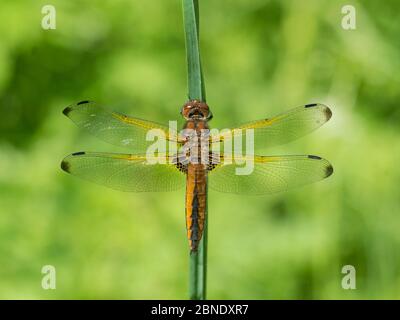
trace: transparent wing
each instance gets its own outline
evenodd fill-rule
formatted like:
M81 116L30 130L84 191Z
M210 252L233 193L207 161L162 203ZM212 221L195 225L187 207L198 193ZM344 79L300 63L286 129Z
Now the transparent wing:
M210 188L222 192L256 195L274 193L288 190L292 188L300 186L321 180L329 176L333 173L333 168L328 161L317 156L305 155L297 156L276 156L232 157L226 157L220 156L219 165L215 161L215 156L213 156L213 160L214 165L209 173L209 178L208 180ZM236 169L245 167L244 163L238 166L237 161L242 163L246 160L251 174L239 175ZM253 165L253 171L250 170Z
M61 168L65 171L79 177L92 182L118 190L134 192L161 191L171 191L179 189L185 185L185 175L177 169L176 165L169 161L169 158L166 159L167 164L149 164L148 160L155 160L146 158L146 156L137 155L106 153L94 153L78 152L68 156L61 162Z
M247 129L254 129L254 150L259 151L269 147L289 142L305 135L315 130L321 126L331 118L332 114L331 110L327 106L320 104L309 104L309 105L298 107L272 118L252 122L242 125L237 128L227 131L218 138L217 136L212 137L213 141L228 142L232 140L232 137L242 134L244 142L247 135L246 132Z
M148 146L154 141L146 141L146 136L149 130L155 129L159 130L160 135L164 136L166 140L172 140L177 141L177 132L170 132L168 127L157 123L127 116L116 112L111 112L104 109L94 102L88 101L82 101L64 109L63 113L73 121L77 126L82 128L101 139L109 143L119 146L128 147L136 153L145 153Z

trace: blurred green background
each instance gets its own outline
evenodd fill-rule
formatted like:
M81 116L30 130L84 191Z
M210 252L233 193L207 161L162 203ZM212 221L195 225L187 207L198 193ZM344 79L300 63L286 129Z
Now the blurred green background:
M331 160L335 170L332 177L316 184L273 196L251 197L209 192L209 242L208 299L329 299L400 298L400 142L400 23L400 3L396 1L332 1L202 0L200 4L201 22L201 45L208 100L214 114L213 127L225 128L247 121L265 118L303 104L321 101L333 109L333 118L316 132L293 143L270 150L269 154L316 154ZM85 99L95 100L113 110L164 123L179 118L180 107L186 100L186 65L180 1L96 0L73 1L51 0L57 11L57 30L41 29L41 8L50 1L1 0L0 9L0 299L71 298L186 299L188 289L188 245L185 232L184 192L138 194L118 192L77 179L62 172L58 165L64 156L75 151L122 151L84 133L60 112L66 105ZM342 5L353 4L357 10L357 30L347 31L341 27ZM57 290L43 290L41 268L49 263L57 269ZM346 264L354 265L357 272L357 290L343 290L341 269Z

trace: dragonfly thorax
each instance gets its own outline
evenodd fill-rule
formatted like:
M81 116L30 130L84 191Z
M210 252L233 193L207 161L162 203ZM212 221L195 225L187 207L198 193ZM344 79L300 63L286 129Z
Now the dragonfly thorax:
M182 136L184 137L184 143L181 147L179 154L179 162L186 164L190 163L195 164L208 164L209 160L209 130L207 126L206 122L202 121L204 123L196 124L191 120L186 122L185 128L182 132ZM198 125L197 129L194 127Z

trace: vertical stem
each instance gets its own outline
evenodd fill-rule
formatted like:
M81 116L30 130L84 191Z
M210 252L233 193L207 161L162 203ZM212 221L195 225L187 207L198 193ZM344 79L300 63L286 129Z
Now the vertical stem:
M185 34L188 75L188 93L189 99L197 99L202 101L206 100L204 81L202 71L199 46L199 9L198 0L183 0L183 13ZM206 282L207 260L208 206L206 202L206 210L204 230L202 239L199 244L198 251L190 254L189 273L189 298L193 300L204 300L206 297Z
M206 100L204 83L201 64L199 45L199 9L198 0L183 0L183 11L186 46L186 51L188 71L188 93L189 99L197 99L202 101Z

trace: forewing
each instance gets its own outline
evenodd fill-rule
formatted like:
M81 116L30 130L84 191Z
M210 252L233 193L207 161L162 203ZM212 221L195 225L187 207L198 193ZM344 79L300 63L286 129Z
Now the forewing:
M242 125L234 129L229 130L222 134L220 138L216 136L212 137L213 141L227 142L231 141L233 137L242 135L244 142L249 130L254 131L254 151L261 151L269 147L286 143L303 136L315 130L321 126L331 118L332 114L331 110L326 106L322 104L309 104L309 105L298 107L286 112L272 118L255 121Z
M146 141L146 136L149 130L156 130L157 137L167 140L177 140L177 133L169 131L168 127L157 123L127 116L120 113L108 111L103 108L94 102L88 101L82 101L64 109L63 113L73 121L77 126L82 128L90 133L107 142L119 146L127 147L137 153L145 153L148 147L154 141Z

